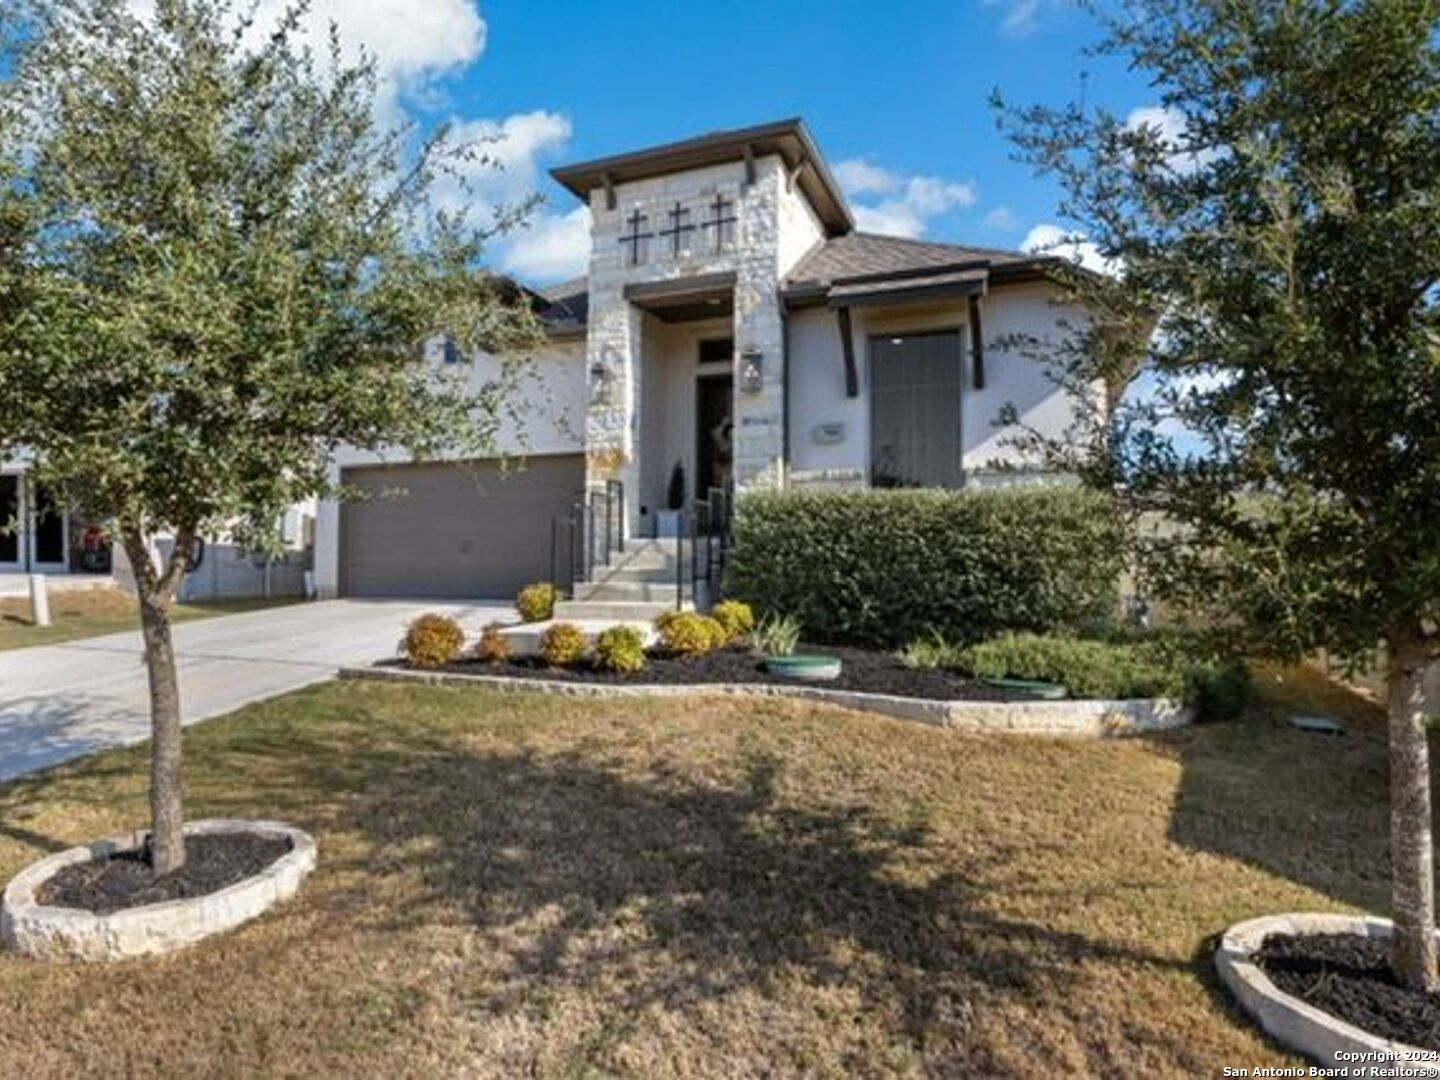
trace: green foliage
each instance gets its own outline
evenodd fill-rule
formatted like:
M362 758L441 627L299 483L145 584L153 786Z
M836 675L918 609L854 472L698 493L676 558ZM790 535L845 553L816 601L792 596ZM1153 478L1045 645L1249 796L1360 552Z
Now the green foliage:
M750 644L765 655L778 657L792 655L800 640L802 629L798 620L788 615L769 615L762 619L746 638Z
M747 634L755 628L755 617L751 606L743 601L733 600L726 600L714 605L709 613L724 629L728 640L734 640Z
M1120 334L1121 321L1081 328L1030 351L1073 388L1116 370L1111 344L1129 340L1128 372L1146 370L1147 392L1116 399L1113 414L1091 417L1098 439L1069 439L1068 468L1122 494L1129 507L1167 525L1143 534L1139 552L1148 588L1170 602L1234 621L1250 648L1292 660L1320 648L1343 661L1362 657L1384 640L1421 662L1440 654L1440 531L1433 526L1440 492L1440 237L1440 123L1440 7L1433 3L1296 3L1232 5L1183 0L1138 0L1107 20L1105 47L1149 78L1175 123L1137 126L1102 109L1038 107L1001 113L1023 157L1061 184L1074 229L1114 261L1114 275L1058 273L1065 297L1101 313L1127 310L1160 333Z
M1116 699L1160 697L1181 700L1193 706L1202 721L1232 719L1239 715L1250 697L1250 679L1243 663L1200 635L1160 633L1115 641L1023 633L1002 635L962 650L949 665L975 677L1028 679L1063 684L1074 697Z
M522 620L527 623L547 620L552 617L556 599L556 590L553 584L546 582L538 582L524 586L517 595L515 605Z
M419 616L409 624L400 646L402 653L413 666L421 668L435 668L454 661L459 655L464 645L465 635L458 622L451 617L434 613L427 613Z
M950 641L939 631L933 629L927 633L910 641L897 653L897 658L908 667L923 669L948 669L959 667L964 647L958 643Z
M586 650L587 641L583 631L577 625L561 622L550 626L541 636L539 644L539 656L551 667L561 667L573 664L582 658Z
M959 640L972 641L1009 630L1045 631L1072 628L1110 614L1116 603L1122 546L1119 522L1108 499L1073 487L1053 487L970 491L911 490L828 493L781 492L749 494L738 501L727 590L751 600L761 611L793 613L818 640L887 646L903 643L937 626Z
M655 624L663 646L667 651L680 655L701 655L723 645L727 639L725 630L715 619L692 612L670 612L658 618Z
M513 651L509 641L501 632L501 624L491 623L483 628L474 648L474 654L477 659L484 662L499 663L509 660Z
M595 644L595 654L597 666L604 670L623 673L638 672L646 666L646 658L643 635L636 627L621 625L607 629L599 634Z
M150 15L110 0L34 0L0 36L0 189L0 458L22 446L34 455L35 474L93 517L113 521L127 549L161 530L187 537L223 528L256 549L275 546L281 510L299 500L338 493L327 469L335 448L402 446L423 458L443 449L476 457L490 452L515 370L483 387L418 360L417 345L437 335L520 353L541 341L537 322L519 294L496 277L476 272L484 235L479 222L437 217L431 197L436 179L474 153L440 132L407 147L408 134L376 126L374 67L349 65L336 51L308 49L305 27L283 19L242 41L234 27L253 6L236 0L161 0ZM170 590L179 576L152 583L145 574L139 588Z

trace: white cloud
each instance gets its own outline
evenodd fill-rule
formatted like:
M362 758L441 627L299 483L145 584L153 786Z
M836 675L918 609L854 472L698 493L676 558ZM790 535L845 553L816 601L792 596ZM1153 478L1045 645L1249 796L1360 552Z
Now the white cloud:
M500 264L505 271L535 282L545 283L580 276L587 271L591 248L591 215L588 207L580 206L565 214L539 213L502 245Z
M1003 231L1013 231L1019 228L1019 222L1013 211L1007 206L1002 205L993 209L987 213L983 220L983 224L987 227Z
M572 133L571 122L562 115L542 110L512 115L500 120L486 118L454 122L449 136L455 146L472 148L473 158L458 169L464 185L453 179L442 180L437 186L437 198L441 205L453 209L462 201L478 200L485 204L512 203L525 199L537 189L540 171L539 159L564 149Z
M870 194L889 194L901 187L901 178L892 172L863 159L846 159L835 164L832 171L842 190L851 196Z
M1132 110L1126 118L1125 127L1132 131L1152 129L1163 148L1173 151L1167 156L1167 165L1177 173L1192 173L1215 159L1215 151L1206 149L1198 152L1180 149L1189 145L1186 119L1179 110L1164 106L1144 106Z
M844 192L851 200L857 223L862 230L911 238L922 237L930 220L954 209L972 206L978 200L974 182L958 182L932 176L900 174L876 165L864 159L848 159L835 164L833 171Z
M485 51L488 27L473 0L314 0L304 23L301 40L322 55L327 46L330 23L335 23L344 58L352 62L363 54L374 59L380 83L378 114L389 120L402 118L396 101L402 93L423 91L430 81L473 62ZM259 0L248 43L259 44L273 29L282 15L292 6L294 0ZM154 0L130 0L130 8L146 19L154 13Z
M1086 240L1083 235L1070 232L1053 223L1043 223L1032 228L1021 242L1021 249L1028 252L1054 255L1068 259L1086 268L1099 272L1109 272L1110 265L1093 242Z
M1050 10L1058 10L1068 5L1073 0L985 0L987 6L1004 8L1004 12L1001 24L1002 31L1008 36L1017 38L1026 37L1034 33Z

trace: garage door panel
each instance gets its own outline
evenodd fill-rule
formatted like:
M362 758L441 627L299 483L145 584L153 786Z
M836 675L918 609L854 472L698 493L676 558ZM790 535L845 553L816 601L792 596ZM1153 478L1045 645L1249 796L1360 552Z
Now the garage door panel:
M342 589L347 595L470 598L511 597L522 584L549 576L551 519L568 508L583 486L584 468L580 454L532 459L505 472L495 461L351 469L344 472L344 482L372 497L363 502L348 502L341 507Z

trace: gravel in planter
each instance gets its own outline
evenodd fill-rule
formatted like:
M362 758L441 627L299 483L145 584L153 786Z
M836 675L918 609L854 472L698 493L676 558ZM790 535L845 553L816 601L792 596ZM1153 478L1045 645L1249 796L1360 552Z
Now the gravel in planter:
M1280 990L1370 1034L1425 1049L1440 1050L1440 994L1416 993L1398 985L1388 965L1388 942L1354 934L1268 935L1253 959Z
M152 872L148 852L131 851L68 866L44 883L37 892L36 899L46 906L75 908L101 915L147 905L208 895L255 875L291 851L290 840L239 832L195 835L185 837L186 862L178 871L156 878Z
M734 645L695 657L669 657L652 654L646 668L636 673L617 673L597 670L588 660L567 668L552 668L537 658L518 658L501 664L465 659L434 670L445 672L609 684L637 684L684 685L724 683L808 686L936 700L1014 701L1033 700L1026 695L1011 693L947 671L909 668L887 652L854 648L802 646L799 652L837 656L843 661L839 679L814 682L774 675L763 669L764 656L747 646Z

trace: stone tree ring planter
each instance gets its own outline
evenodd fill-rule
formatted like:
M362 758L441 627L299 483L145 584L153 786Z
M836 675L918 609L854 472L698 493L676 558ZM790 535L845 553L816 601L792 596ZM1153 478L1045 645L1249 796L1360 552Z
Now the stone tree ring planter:
M1350 1075L1372 1075L1360 1069L1403 1069L1387 1075L1440 1077L1440 1052L1409 1045L1373 1034L1281 990L1253 959L1267 937L1281 934L1294 936L1344 934L1385 941L1393 931L1391 921L1374 917L1333 914L1295 913L1258 918L1237 924L1225 931L1214 958L1220 978L1242 1006L1273 1039L1330 1069L1350 1067Z
M237 927L294 895L316 864L316 846L310 835L280 822L214 819L188 823L184 829L186 837L244 832L267 840L288 840L289 849L253 875L206 895L127 908L99 914L78 907L47 906L37 899L45 883L69 866L141 849L146 831L125 834L63 851L31 865L9 883L0 902L0 940L8 949L40 959L113 960L170 952Z

